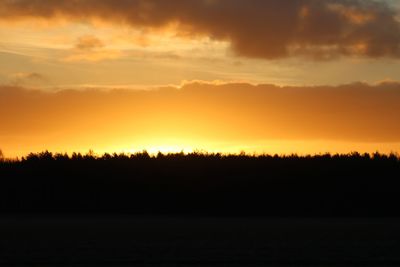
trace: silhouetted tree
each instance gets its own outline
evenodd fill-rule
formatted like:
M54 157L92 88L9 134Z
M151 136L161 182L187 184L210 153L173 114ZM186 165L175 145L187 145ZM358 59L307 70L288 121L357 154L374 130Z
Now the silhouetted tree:
M110 212L136 214L188 214L235 215L240 214L298 216L331 216L350 215L371 216L390 215L400 216L400 159L398 155L366 154L355 153L343 155L338 154L334 155L326 154L313 156L287 155L248 155L244 153L237 155L195 152L187 154L181 153L174 153L152 155L145 151L132 154L106 154L102 156L91 153L84 155L79 153L67 154L56 154L47 151L36 154L32 153L22 159L13 161L4 161L0 163L0 213L5 212Z
M0 162L3 161L4 161L4 155L1 149L0 150Z

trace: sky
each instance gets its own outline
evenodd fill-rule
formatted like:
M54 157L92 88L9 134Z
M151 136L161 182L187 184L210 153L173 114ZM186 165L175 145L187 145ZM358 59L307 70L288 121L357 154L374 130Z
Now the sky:
M400 152L400 13L400 1L379 0L268 0L0 0L0 148L6 156L15 157L45 150L56 152L86 152L91 149L98 153L148 151L174 152L199 150L214 152L299 154L365 152Z

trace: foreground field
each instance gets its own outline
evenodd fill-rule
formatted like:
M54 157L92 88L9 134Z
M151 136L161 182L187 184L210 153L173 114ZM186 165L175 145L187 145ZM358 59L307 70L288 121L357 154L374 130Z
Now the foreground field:
M179 154L150 156L146 153L131 155L105 155L101 157L90 155L56 155L47 152L37 155L33 154L19 161L3 161L0 165L0 266L39 266L43 267L106 266L361 266L400 266L400 159L394 155L322 155L310 157L289 156L285 157L207 154Z
M88 218L20 218L0 219L0 266L158 266L333 266L389 266L400 265L400 220L388 219L297 219L204 218L152 217Z

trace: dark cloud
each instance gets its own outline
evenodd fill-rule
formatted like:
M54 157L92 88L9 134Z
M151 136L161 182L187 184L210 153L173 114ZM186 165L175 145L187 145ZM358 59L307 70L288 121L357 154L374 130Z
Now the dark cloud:
M35 91L14 87L0 87L0 116L2 120L0 127L0 135L17 136L30 136L58 132L66 136L78 138L82 136L95 137L102 134L109 134L108 139L131 136L199 136L208 140L223 141L239 140L242 144L252 140L276 139L281 140L333 140L363 142L400 142L400 83L387 82L375 86L359 83L337 86L303 87L279 87L272 85L228 84L218 85L195 83L185 85L180 89L171 87L142 91L128 90L92 91L62 91L54 93Z
M179 34L186 36L206 35L218 40L225 40L230 42L234 52L242 56L257 58L273 59L291 56L305 55L318 59L330 59L340 56L393 57L398 58L400 54L400 29L395 10L383 1L365 0L293 0L289 1L275 0L123 0L117 1L113 0L0 0L0 18L12 20L32 17L49 18L62 17L80 21L84 20L99 19L112 22L129 24L135 27L149 27L158 28L173 23L178 25Z

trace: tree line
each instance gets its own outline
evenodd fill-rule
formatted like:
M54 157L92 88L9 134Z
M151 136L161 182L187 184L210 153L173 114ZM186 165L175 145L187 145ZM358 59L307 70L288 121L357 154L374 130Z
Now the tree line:
M93 152L86 154L74 153L70 155L45 151L41 153L32 153L18 160L4 160L0 162L0 213L67 214L130 214L136 215L233 216L245 215L250 216L399 216L400 212L397 207L400 202L400 157L395 154L328 154L310 156L288 155L247 155L243 153L236 155L216 153L176 153L151 155L145 151L133 154L105 154L97 156Z

